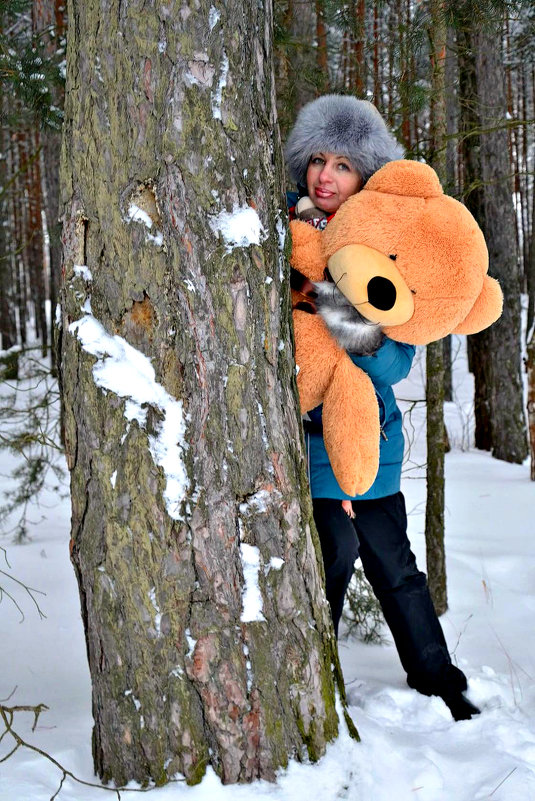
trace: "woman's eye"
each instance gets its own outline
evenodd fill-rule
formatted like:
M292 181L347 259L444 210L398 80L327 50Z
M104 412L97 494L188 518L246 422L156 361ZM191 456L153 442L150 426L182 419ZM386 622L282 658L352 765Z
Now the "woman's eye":
M339 163L338 165L338 169L342 171L347 171L350 169L348 164L343 163Z
M324 162L324 160L320 157L314 157L311 159L311 163L314 164L323 164Z

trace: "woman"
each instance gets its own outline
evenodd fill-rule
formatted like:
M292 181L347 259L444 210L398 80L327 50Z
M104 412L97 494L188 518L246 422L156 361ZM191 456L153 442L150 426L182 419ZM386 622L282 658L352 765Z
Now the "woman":
M463 696L467 686L466 677L451 661L444 636L430 597L425 574L419 571L407 535L407 522L404 499L400 486L404 442L401 417L391 386L408 375L414 355L414 347L385 338L379 348L371 357L349 353L353 362L368 374L375 387L381 414L380 464L376 480L366 495L350 498L340 488L330 465L322 435L321 406L308 413L304 422L310 468L309 474L315 521L321 543L326 579L326 592L337 634L345 596L357 556L361 558L363 569L379 601L393 637L410 686L427 695L437 695L443 698L456 720L469 719L480 711ZM289 198L291 217L303 219L322 230L346 199L362 189L369 177L386 162L402 157L402 151L373 104L347 96L326 95L306 105L300 112L285 149L289 170L298 187L298 193Z

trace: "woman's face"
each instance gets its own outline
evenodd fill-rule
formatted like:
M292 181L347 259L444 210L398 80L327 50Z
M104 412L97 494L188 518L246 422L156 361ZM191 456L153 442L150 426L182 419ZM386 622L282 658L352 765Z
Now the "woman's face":
M363 183L362 177L351 165L347 158L330 152L319 152L312 155L307 170L306 178L308 194L315 206L319 208L328 214L332 214L338 210L341 204L351 196L359 191Z

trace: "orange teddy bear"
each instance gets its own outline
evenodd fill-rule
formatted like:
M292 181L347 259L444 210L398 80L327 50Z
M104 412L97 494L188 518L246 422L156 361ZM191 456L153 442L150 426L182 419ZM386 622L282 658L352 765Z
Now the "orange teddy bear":
M380 426L377 398L369 377L352 362L345 350L353 350L344 339L344 332L352 328L351 314L357 317L361 327L367 326L371 335L382 332L391 339L415 345L424 345L453 333L468 334L479 332L499 318L504 300L498 283L487 275L488 255L483 235L472 215L461 203L444 194L436 172L426 164L403 160L387 163L370 178L362 191L346 200L325 230L320 232L305 222L295 221L290 224L293 242L291 265L304 277L302 291L293 293L297 380L302 414L323 403L323 437L334 474L342 490L350 496L361 495L371 488L378 470ZM321 314L311 314L301 310L312 298ZM330 291L332 298L327 310L323 302ZM326 275L333 283L324 284ZM330 330L341 334L335 339Z

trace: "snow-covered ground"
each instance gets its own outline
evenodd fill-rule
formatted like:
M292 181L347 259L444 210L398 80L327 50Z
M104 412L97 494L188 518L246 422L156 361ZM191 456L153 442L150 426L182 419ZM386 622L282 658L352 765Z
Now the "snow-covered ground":
M446 542L450 609L441 620L452 655L469 677L469 697L483 709L480 717L455 724L441 699L423 697L408 688L393 645L370 645L341 639L340 650L350 705L363 742L355 744L343 732L318 765L291 764L274 785L260 782L252 786L222 786L211 770L200 785L191 789L180 782L150 792L154 801L250 801L263 798L278 801L334 801L339 798L354 801L533 801L535 797L535 560L535 484L529 481L529 465L508 465L469 448L471 386L461 353L455 364L458 399L446 409L453 450L447 455ZM49 493L44 498L46 520L36 510L29 544L14 547L4 537L10 568L3 562L1 569L47 594L37 598L46 618L41 620L30 598L0 573L0 586L11 589L25 613L25 620L5 595L0 606L0 698L7 704L47 704L32 734L33 714L18 712L12 727L27 741L47 752L79 778L94 783L91 755L91 697L77 587L68 555L70 503ZM58 789L63 774L41 755L23 748L0 765L0 801L48 801ZM423 534L425 483L420 465L424 462L423 406L415 405L408 428L413 439L403 485L409 512L410 537L420 566L425 569ZM61 801L93 801L112 796L108 791L86 787L67 778L58 796ZM421 358L408 379L398 387L399 398L421 398ZM0 760L15 745L8 735L0 742ZM12 458L2 454L1 474L9 471Z

